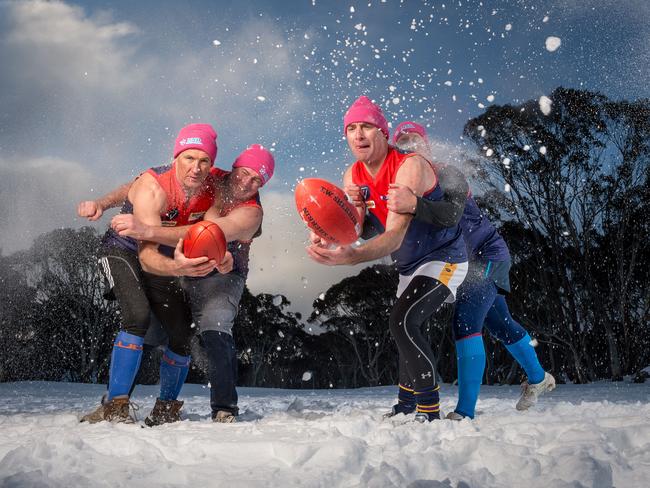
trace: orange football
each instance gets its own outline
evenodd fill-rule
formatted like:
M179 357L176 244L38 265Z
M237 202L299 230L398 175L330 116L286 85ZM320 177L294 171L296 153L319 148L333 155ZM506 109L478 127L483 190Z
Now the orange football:
M300 216L310 229L320 237L330 243L341 245L349 245L357 240L361 232L361 225L358 213L353 204L349 202L343 190L326 180L317 178L307 178L298 183L295 192L295 199L298 212Z
M183 247L183 252L186 257L191 258L206 256L220 264L224 256L227 248L225 237L220 227L215 223L208 221L201 221L192 225L188 230L184 238Z

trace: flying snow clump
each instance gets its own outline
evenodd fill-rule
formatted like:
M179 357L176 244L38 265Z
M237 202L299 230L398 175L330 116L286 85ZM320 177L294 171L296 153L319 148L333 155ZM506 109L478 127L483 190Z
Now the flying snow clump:
M558 37L552 36L548 36L545 42L545 46L546 48L549 52L553 52L557 50L561 45L561 39Z
M539 103L540 111L546 116L547 116L551 113L552 107L552 101L549 97L545 96L541 96L539 99Z

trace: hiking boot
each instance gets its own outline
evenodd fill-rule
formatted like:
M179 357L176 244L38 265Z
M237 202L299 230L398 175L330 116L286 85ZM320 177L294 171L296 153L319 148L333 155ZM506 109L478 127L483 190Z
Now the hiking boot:
M96 423L104 421L119 423L135 423L136 419L129 412L130 403L128 395L117 396L111 400L107 400L105 394L102 398L100 406L90 413L83 416L80 420L80 422ZM137 409L134 405L132 409L136 410Z
M409 406L399 403L392 406L391 411L383 415L383 418L390 418L396 415L401 414L408 415L414 413L416 408L415 405Z
M232 423L236 422L236 418L234 414L228 411L221 410L212 414L212 421L218 423Z
M555 380L553 376L546 372L544 378L540 383L534 384L530 384L527 382L522 383L522 393L516 405L516 409L520 411L525 411L537 403L538 396L548 391L552 391L556 386Z
M158 398L150 414L145 420L145 424L150 427L161 425L165 423L169 423L176 422L181 420L180 411L184 403L183 401L173 400L162 400Z

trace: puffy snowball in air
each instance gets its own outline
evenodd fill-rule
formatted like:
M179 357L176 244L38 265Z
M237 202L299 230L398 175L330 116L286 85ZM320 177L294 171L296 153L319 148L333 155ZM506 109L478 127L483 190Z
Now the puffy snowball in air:
M545 96L541 96L539 99L539 104L540 110L543 114L547 116L551 113L552 107L552 101L549 97Z
M545 42L545 46L546 48L549 52L553 52L557 50L561 45L561 39L558 37L552 36L548 36Z

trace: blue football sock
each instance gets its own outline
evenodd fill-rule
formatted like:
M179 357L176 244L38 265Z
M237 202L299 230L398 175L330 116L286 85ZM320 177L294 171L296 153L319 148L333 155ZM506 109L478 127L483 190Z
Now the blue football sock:
M459 395L456 412L466 417L474 418L475 408L479 393L481 383L485 366L485 353L483 343L482 335L475 335L456 341Z
M160 400L176 400L188 374L190 361L190 356L182 356L173 352L168 347L163 354L160 365Z
M510 345L506 345L507 349L524 370L530 384L540 383L545 378L545 372L540 364L535 351L531 344L530 345L531 339L527 333L522 339L515 343Z
M142 356L142 350L144 338L122 331L116 337L112 351L109 378L108 393L107 398L110 400L117 396L128 395L139 368Z

